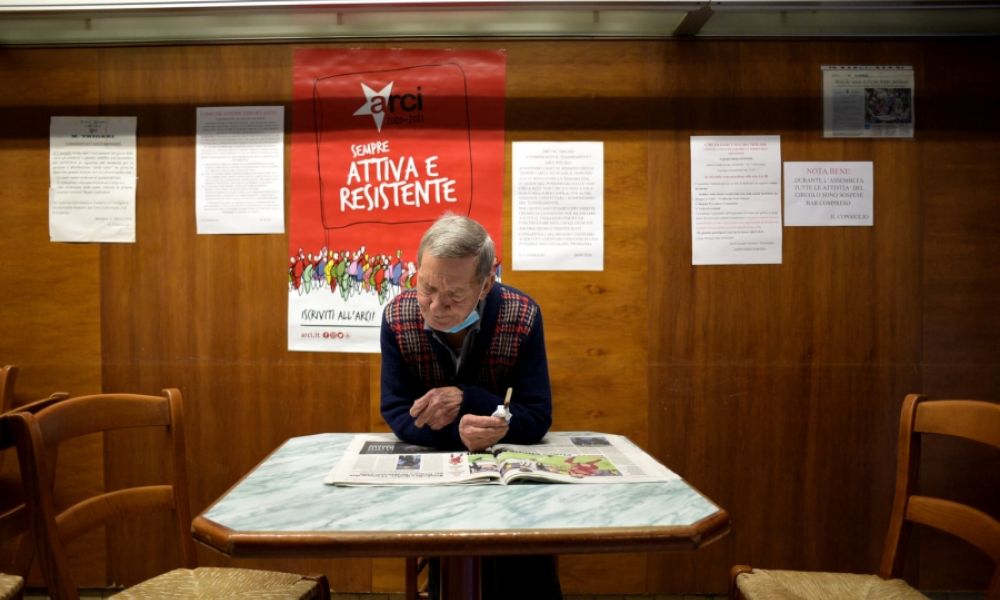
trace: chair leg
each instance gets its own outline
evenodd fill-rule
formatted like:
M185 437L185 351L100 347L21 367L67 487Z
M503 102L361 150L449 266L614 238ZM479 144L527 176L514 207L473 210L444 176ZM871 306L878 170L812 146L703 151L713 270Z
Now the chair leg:
M405 564L405 600L428 600L430 597L430 578L429 558L423 557L419 558L407 558Z
M329 583L327 577L322 574L310 574L308 575L303 575L302 578L314 581L318 584L318 596L316 596L316 600L330 600L331 594Z
M737 585L737 578L740 574L752 572L752 567L745 565L736 565L731 568L730 576L729 595L729 600L745 600Z
M409 557L405 559L405 600L417 600L418 594L418 558Z

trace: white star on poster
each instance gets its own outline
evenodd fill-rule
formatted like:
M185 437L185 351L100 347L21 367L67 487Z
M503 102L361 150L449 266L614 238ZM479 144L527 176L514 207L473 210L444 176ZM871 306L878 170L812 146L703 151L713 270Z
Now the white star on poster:
M365 103L352 114L355 116L371 115L378 130L380 133L384 115L384 108L391 93L393 82L390 82L383 88L377 92L373 90L365 84L361 83L362 88L366 99ZM374 112L372 109L373 105L378 107ZM381 100L376 106L375 99Z

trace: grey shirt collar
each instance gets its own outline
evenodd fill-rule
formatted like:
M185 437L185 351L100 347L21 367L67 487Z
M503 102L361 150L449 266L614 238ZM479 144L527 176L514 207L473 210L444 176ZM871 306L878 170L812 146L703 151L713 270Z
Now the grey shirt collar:
M480 317L474 324L469 327L469 330L463 341L461 348L457 351L452 349L445 336L448 334L429 327L425 321L424 325L424 329L430 331L434 340L447 350L452 359L456 374L472 348L473 342L481 327L483 311L485 307L486 299L484 298L479 301L476 309Z

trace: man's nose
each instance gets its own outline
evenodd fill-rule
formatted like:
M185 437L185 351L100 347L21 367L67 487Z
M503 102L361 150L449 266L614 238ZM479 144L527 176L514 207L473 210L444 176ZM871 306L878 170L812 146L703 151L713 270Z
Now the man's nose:
M432 305L437 308L445 310L450 309L450 303L445 296L437 296L432 298Z

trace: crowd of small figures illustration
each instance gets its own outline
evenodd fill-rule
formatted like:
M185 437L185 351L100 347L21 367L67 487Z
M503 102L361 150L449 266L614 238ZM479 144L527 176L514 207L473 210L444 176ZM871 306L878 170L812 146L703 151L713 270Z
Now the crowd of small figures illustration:
M289 290L302 295L325 290L331 293L339 293L345 302L357 294L376 294L380 304L384 304L404 290L413 288L416 284L416 267L413 261L402 261L402 250L397 250L394 257L384 254L370 255L363 246L355 251L334 251L324 247L315 253L306 253L300 248L297 254L290 257L288 272Z

